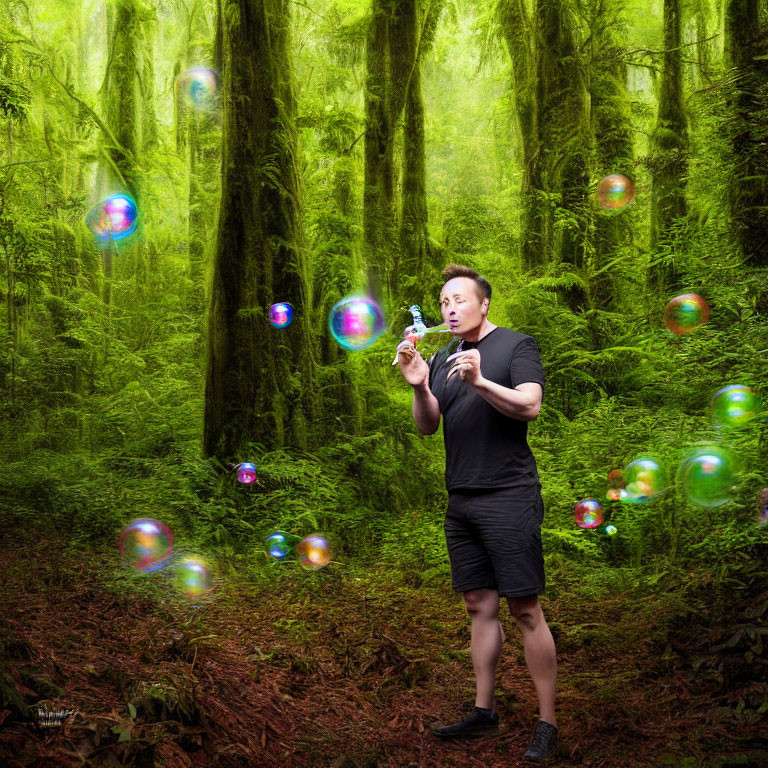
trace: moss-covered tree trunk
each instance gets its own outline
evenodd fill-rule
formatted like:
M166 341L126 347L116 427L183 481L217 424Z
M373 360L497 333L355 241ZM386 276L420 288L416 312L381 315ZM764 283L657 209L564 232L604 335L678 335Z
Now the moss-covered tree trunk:
M146 71L142 55L147 25L147 11L139 0L116 0L108 9L112 15L108 60L103 87L107 124L118 146L113 145L104 137L100 196L116 192L128 193L136 201L140 219L144 215L140 167L138 163L142 146L142 130L147 114L142 98L142 79ZM115 246L110 241L103 250L104 266L104 301L111 304L111 289ZM142 227L140 222L137 235L122 249L130 252L135 274L143 273L140 240Z
M580 268L584 262L588 219L589 156L592 150L592 140L588 116L588 97L581 60L575 37L575 23L565 0L537 0L537 11L539 51L537 66L537 83L536 102L543 184L544 190L552 195L556 204L548 230L552 232L550 260ZM549 237L545 236L543 246L549 250Z
M747 261L755 266L768 266L768 153L765 140L766 105L768 97L768 49L765 38L765 23L758 0L727 0L725 25L726 31L725 51L726 65L732 68L735 79L735 87L731 97L733 114L731 138L734 166L730 192L731 220L735 236Z
M595 34L593 53L594 67L590 84L592 129L595 137L595 175L599 178L616 173L634 178L634 166L631 113L626 84L626 67L620 60L620 53L613 39L605 35ZM592 307L613 310L618 304L619 288L613 276L611 264L622 248L632 243L633 215L631 210L624 210L618 215L610 216L603 212L595 213L593 244L589 266L589 302Z
M533 32L525 0L505 0L499 4L501 27L512 64L512 88L522 148L522 178L520 191L522 211L520 246L522 267L527 272L545 263L547 251L547 223L546 208L543 201L543 187L536 101L536 85L537 63Z
M269 448L286 445L305 447L308 441L308 424L313 418L314 367L309 317L308 284L299 227L299 184L295 163L296 136L289 45L289 0L222 0L223 122L222 185L208 322L208 358L205 400L204 453L225 460L238 459L248 442L257 442ZM289 301L295 309L294 323L283 330L270 328L267 308L276 301Z
M421 80L422 59L433 42L443 0L428 0L425 9L414 3L408 6L409 13L405 27L409 43L408 52L413 64L406 96L403 134L402 191L398 256L395 269L395 277L401 299L406 303L427 306L427 301L434 300L439 281L438 261L442 254L429 237L426 177L424 107Z
M651 218L650 242L652 251L657 252L674 240L673 226L688 214L685 193L688 162L688 122L683 102L683 78L681 44L681 15L680 0L664 0L663 34L664 44L663 62L656 127L651 137L652 151L650 160L652 177ZM662 290L676 286L676 271L673 259L669 256L651 269L650 278Z

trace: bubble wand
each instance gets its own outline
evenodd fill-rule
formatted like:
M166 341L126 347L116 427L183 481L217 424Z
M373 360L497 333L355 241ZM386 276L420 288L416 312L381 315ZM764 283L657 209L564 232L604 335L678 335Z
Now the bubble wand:
M413 324L408 326L403 332L403 340L398 345L394 359L392 363L393 366L397 364L399 351L406 342L415 345L428 334L433 333L446 333L450 331L446 323L428 328L423 321L421 310L418 305L411 305L408 311L412 314L413 320Z

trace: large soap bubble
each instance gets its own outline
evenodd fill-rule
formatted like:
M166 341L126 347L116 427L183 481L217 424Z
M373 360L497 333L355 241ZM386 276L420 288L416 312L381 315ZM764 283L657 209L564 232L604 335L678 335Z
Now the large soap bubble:
M385 319L381 308L371 299L367 297L350 297L338 302L331 310L329 318L329 326L332 334L339 344L347 349L358 350L368 347L375 342L385 329Z
M689 450L683 459L678 470L678 480L685 496L693 505L710 508L716 507L726 503L732 499L735 476L735 464L732 454L726 448L714 446L697 447Z
M599 182L596 194L597 200L603 211L610 213L617 213L626 207L634 198L635 192L633 182L626 176L619 174L612 174L605 177Z
M623 472L625 488L620 500L632 503L643 503L649 501L666 490L668 486L668 479L666 470L661 460L653 456L644 455L639 457L628 464Z
M149 571L154 570L162 566L171 554L173 546L173 540L170 530L165 524L149 518L140 518L134 520L124 528L121 534L118 545L121 556L134 567L140 570Z
M601 505L594 499L588 499L580 501L575 507L574 512L575 521L581 528L590 529L598 527L603 521L603 511Z
M138 224L138 208L133 198L125 194L116 194L108 197L93 206L86 215L86 224L93 233L100 241L119 240L127 237L135 231Z
M282 531L276 531L267 536L265 543L265 549L269 556L276 560L285 560L293 551L296 537Z
M185 102L193 108L206 111L215 109L217 105L219 88L219 77L215 70L205 67L193 67L180 74L177 79L177 85Z
M322 536L318 534L313 534L306 537L300 541L297 547L297 551L301 566L308 570L315 570L327 566L331 560L331 550L328 541Z
M186 557L175 563L173 567L174 584L179 593L191 600L199 599L212 591L214 586L213 572L207 561L198 557Z
M718 427L740 427L745 425L757 415L760 409L760 401L758 395L746 385L735 384L722 387L712 398L712 416L714 424Z
M664 321L670 331L678 335L682 335L691 332L707 322L709 315L709 307L702 297L696 294L689 293L680 295L669 301L665 308Z
M236 468L236 476L237 480L240 484L249 485L253 484L257 478L257 471L255 465L250 462L241 462Z

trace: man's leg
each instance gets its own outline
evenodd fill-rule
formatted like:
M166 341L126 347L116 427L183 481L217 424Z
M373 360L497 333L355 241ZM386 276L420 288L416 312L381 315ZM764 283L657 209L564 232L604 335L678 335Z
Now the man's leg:
M471 618L471 653L476 679L476 697L475 706L490 710L494 709L495 672L504 637L498 617L499 609L499 596L497 590L485 589L478 589L463 593L466 608Z
M540 719L557 727L555 712L555 700L557 669L557 661L554 640L547 624L537 596L521 598L508 598L510 611L522 633L526 663L533 680L539 703Z

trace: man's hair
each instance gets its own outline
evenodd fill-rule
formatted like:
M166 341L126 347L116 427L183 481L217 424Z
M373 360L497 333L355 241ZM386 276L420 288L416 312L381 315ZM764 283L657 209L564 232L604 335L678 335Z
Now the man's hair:
M442 275L446 282L454 278L461 277L466 277L472 279L478 287L478 291L481 299L486 298L490 301L492 293L492 289L490 283L474 269L464 265L451 264L442 271Z

